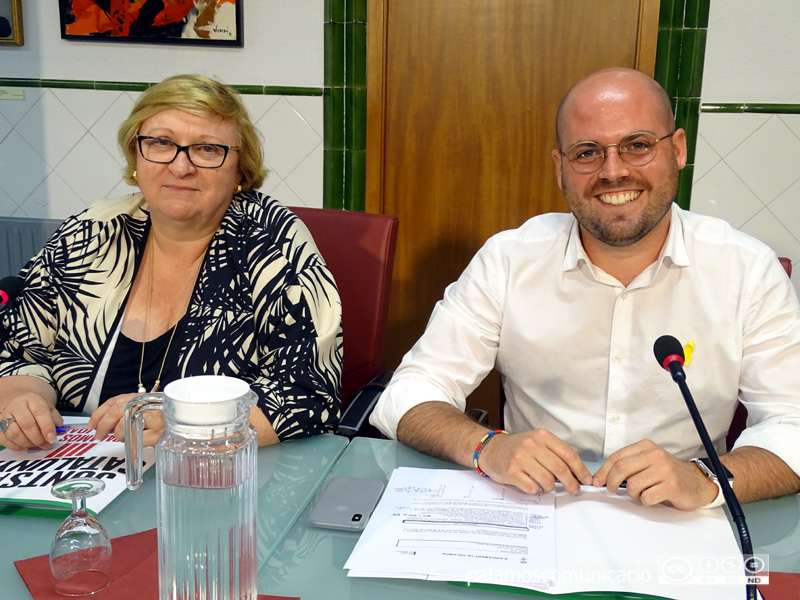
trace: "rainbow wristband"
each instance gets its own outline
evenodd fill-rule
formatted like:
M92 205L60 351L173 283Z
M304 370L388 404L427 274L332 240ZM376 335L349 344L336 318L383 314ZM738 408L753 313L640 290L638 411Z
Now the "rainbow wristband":
M494 431L489 431L480 441L478 445L475 450L473 458L473 465L476 470L481 476L486 477L490 477L482 471L479 466L478 463L479 456L482 451L490 439L496 434L509 434L504 430L496 430Z

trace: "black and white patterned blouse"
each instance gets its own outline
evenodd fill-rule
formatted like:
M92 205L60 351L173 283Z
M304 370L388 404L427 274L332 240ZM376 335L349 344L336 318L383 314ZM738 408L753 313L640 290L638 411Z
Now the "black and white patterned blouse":
M186 317L182 319L173 344L180 343L179 363L180 375L220 374L243 378L259 396L258 404L282 440L333 430L338 423L342 362L341 306L336 286L306 227L294 214L270 197L250 192L236 195L208 249L193 291ZM14 305L1 316L0 375L36 375L57 389L59 410L82 410L101 359L122 315L145 245L150 224L147 203L140 194L99 201L85 211L66 220L38 254L20 271L26 286Z

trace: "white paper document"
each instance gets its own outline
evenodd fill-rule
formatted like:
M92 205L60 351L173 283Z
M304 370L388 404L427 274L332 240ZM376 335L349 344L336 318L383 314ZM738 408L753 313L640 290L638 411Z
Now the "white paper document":
M682 600L727 600L745 595L743 562L734 535L722 508L684 512L664 505L648 507L632 500L623 489L612 495L603 488L583 487L576 498L564 492L527 496L512 486L502 486L471 471L457 470L398 468L393 472L383 496L345 566L350 576L431 579L521 587L552 594L598 591L626 592Z
M535 564L545 572L553 573L555 566L554 499L552 494L527 495L513 487L501 485L469 471L399 468L393 472L382 498L345 566L351 576L393 577L466 581L480 581L480 574L490 566L498 570L525 569ZM535 588L549 585L549 581L537 580Z

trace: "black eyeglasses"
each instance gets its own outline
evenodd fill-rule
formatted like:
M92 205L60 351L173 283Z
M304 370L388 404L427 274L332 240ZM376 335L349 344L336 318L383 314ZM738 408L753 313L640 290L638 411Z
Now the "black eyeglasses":
M617 147L620 158L630 166L644 166L654 159L658 143L674 135L675 131L658 138L648 132L636 132L627 136L618 143L604 146L592 141L581 141L574 144L565 152L561 151L562 155L566 157L574 170L581 174L590 174L596 172L603 166L607 153L607 149L611 147Z
M182 146L163 138L139 135L137 137L140 153L145 160L155 163L166 164L173 162L181 151L185 151L189 160L196 168L218 168L223 165L230 150L238 151L240 147L208 143L199 143Z

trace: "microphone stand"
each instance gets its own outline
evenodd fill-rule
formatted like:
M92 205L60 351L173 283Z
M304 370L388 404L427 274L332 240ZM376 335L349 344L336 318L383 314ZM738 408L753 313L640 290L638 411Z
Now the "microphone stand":
M757 574L754 567L755 563L750 535L741 506L731 487L706 428L686 383L686 375L679 361L671 361L669 365L669 370L673 379L678 386L681 392L701 440L721 487L722 493L736 527L740 543L741 551L745 560L745 573L748 580L746 584L746 600L757 600L756 584L752 583Z

